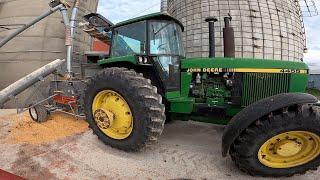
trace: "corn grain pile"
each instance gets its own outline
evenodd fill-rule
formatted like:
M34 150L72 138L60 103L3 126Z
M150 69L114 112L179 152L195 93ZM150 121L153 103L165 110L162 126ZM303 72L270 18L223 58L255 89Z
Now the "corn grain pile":
M84 132L88 130L88 124L83 120L77 120L73 117L62 113L55 113L49 117L48 121L41 124L33 121L30 117L28 113L21 115L13 115L4 119L7 121L14 121L12 126L9 134L4 142L8 144L24 144L22 143L37 145L50 142L70 136Z

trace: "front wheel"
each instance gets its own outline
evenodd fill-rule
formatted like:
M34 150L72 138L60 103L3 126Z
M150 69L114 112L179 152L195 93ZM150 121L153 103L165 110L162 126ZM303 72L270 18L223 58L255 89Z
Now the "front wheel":
M302 105L283 109L272 113L258 120L244 131L237 139L231 147L230 154L233 160L241 170L252 175L277 177L286 176L291 176L295 174L302 174L309 170L316 170L320 163L320 118L317 108L307 105Z
M142 75L138 74L134 71L123 68L108 68L97 75L90 81L85 94L85 110L88 123L95 134L106 144L119 149L127 151L138 151L143 148L149 143L155 141L163 131L165 119L165 111L161 96L157 93L157 89L153 86L151 84L150 80L145 79Z
M49 112L45 106L41 105L36 105L36 106L29 109L29 114L33 121L34 120L35 122L42 123L47 121L49 116Z

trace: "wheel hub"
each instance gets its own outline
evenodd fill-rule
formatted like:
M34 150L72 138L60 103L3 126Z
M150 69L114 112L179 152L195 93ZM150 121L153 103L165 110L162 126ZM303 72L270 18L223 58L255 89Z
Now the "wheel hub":
M130 106L122 96L118 93L114 91L110 90L103 90L96 95L93 101L92 108L93 116L95 121L97 125L103 133L109 137L114 139L121 140L129 137L133 130L133 117Z
M261 163L266 166L272 168L289 168L299 166L307 163L317 158L320 154L320 137L313 133L305 131L292 131L274 136L262 145L258 152L258 158Z
M275 151L276 153L277 154L281 156L287 157L292 156L297 154L301 151L302 147L301 143L298 142L293 140L285 141L287 140L281 140L284 142L280 144L276 147Z
M99 127L99 128L103 129L107 129L111 127L113 125L114 121L114 114L111 112L107 110L101 109L99 109L95 111L94 116L96 122Z

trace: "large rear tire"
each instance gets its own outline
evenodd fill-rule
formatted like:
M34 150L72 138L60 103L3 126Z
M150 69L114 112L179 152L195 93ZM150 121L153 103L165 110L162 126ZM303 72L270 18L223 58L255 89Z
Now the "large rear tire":
M256 176L278 177L285 176L291 176L295 174L302 174L309 170L316 170L320 163L320 121L318 109L319 108L308 105L301 105L282 109L261 118L247 128L236 140L231 147L230 154L236 165L243 171L251 175Z
M85 111L88 123L95 134L106 144L125 151L138 151L145 147L149 143L156 141L161 134L164 128L165 116L165 108L162 102L162 98L157 92L157 88L151 85L151 81L143 77L142 74L138 74L134 71L123 68L108 68L98 74L89 82L85 95Z

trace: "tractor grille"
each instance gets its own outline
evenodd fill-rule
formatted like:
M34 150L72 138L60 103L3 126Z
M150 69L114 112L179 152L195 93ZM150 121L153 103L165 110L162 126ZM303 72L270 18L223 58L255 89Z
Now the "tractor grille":
M242 100L241 104L243 105L241 106L247 106L261 99L278 94L282 93L286 93L289 92L290 80L291 75L289 74L282 74L262 73L244 73L243 78Z

